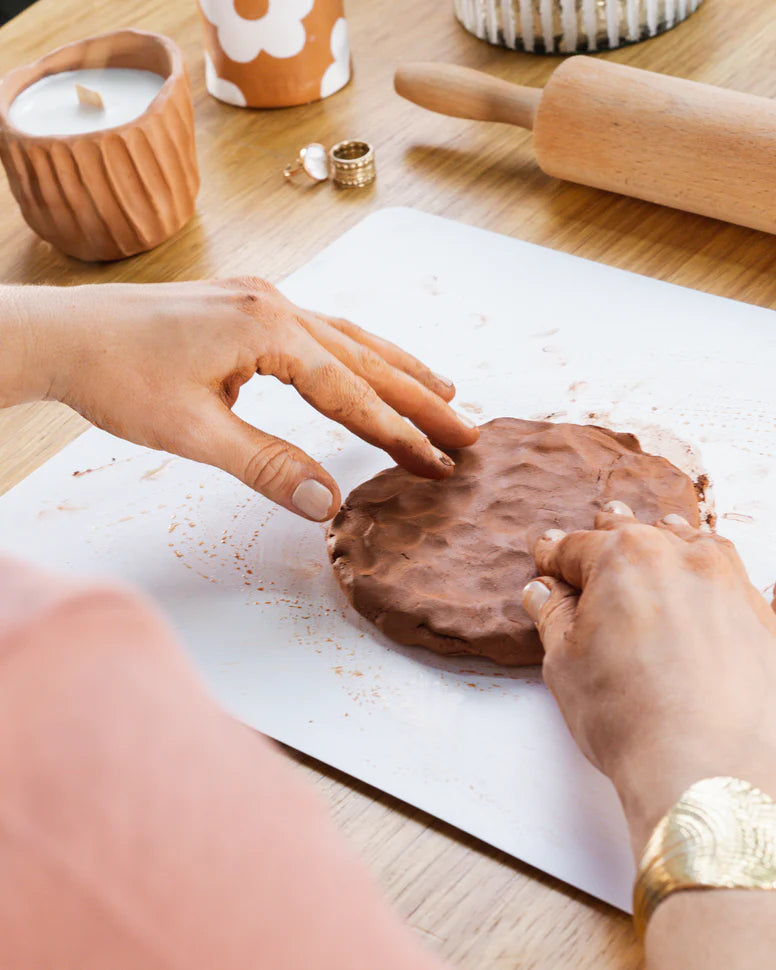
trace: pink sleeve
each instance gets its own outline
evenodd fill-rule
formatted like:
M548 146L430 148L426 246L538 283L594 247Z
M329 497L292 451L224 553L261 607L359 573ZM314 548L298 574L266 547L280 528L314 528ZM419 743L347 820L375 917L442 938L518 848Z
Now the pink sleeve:
M384 903L362 867L351 856L315 798L272 743L223 714L208 696L166 626L138 596L118 589L66 581L0 559L0 965L7 970L179 970L441 970L439 962L427 954Z

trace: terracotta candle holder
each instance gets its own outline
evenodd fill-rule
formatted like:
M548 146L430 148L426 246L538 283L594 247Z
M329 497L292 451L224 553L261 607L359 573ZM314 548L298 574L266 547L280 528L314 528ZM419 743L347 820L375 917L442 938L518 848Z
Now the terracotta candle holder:
M240 107L269 108L299 105L327 97L348 83L351 72L349 39L342 0L198 0L203 29L207 89L210 94L227 103Z
M194 138L194 118L189 82L179 47L164 36L131 30L124 30L86 39L60 48L30 65L12 71L0 82L0 156L25 220L37 234L67 254L88 261L116 260L149 250L168 239L192 217L199 181ZM79 133L57 134L57 119L49 124L52 133L32 134L12 122L12 104L34 84L65 72L113 68L147 72L161 77L160 86L140 115L117 125L113 119L121 117L121 98L106 91L103 98L73 84L73 111L102 112L92 124L107 126ZM110 114L111 102L118 111Z

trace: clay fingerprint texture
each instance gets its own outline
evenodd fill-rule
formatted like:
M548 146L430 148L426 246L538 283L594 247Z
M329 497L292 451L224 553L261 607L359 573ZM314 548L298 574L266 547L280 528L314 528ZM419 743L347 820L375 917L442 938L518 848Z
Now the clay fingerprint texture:
M331 525L327 540L335 575L353 607L397 643L422 646L443 654L479 655L509 666L541 663L542 647L533 625L521 605L521 590L537 573L531 550L537 538L550 527L570 531L592 527L595 515L610 500L626 501L640 521L651 523L672 512L685 516L695 527L701 523L693 481L664 458L644 453L635 436L595 427L500 418L481 426L479 441L472 447L450 452L457 465L453 477L443 481L428 481L397 467L380 473L350 493Z

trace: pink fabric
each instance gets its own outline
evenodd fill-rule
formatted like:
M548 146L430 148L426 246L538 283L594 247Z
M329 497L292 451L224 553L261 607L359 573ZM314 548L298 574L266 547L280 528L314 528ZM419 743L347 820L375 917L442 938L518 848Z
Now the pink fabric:
M141 598L121 590L62 581L14 562L0 561L0 966L5 970L200 970L440 970L383 902L360 865L353 860L314 797L270 742L224 715L209 698L167 628Z

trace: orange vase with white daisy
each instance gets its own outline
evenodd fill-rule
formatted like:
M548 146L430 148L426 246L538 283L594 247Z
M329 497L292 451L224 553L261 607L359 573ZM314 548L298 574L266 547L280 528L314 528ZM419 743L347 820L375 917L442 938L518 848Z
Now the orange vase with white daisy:
M206 81L209 94L227 103L243 107L263 108L291 106L311 102L335 93L347 84L351 75L350 47L342 0L198 0L204 34Z

